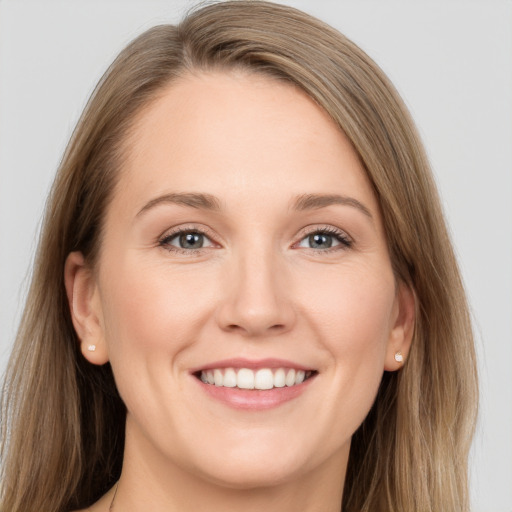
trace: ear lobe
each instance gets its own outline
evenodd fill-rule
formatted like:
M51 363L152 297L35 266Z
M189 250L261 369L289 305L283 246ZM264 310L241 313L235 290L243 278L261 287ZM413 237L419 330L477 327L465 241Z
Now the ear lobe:
M93 364L100 365L108 363L108 354L103 331L101 305L96 281L92 271L87 265L81 252L72 252L67 257L64 269L64 280L72 322L81 344L81 351L85 358Z
M387 350L384 369L387 371L395 371L400 369L404 364L408 356L413 336L414 330L416 310L416 297L414 292L407 284L399 283L397 291L395 305L394 320L394 324L390 333Z

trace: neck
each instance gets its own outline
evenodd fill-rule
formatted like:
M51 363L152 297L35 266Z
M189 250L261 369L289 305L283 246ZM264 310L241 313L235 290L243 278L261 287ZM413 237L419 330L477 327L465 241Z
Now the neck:
M311 512L321 510L325 512L340 512L349 447L344 447L341 452L306 472L299 472L275 482L263 482L259 485L252 483L246 486L239 482L234 486L227 482L216 481L193 468L184 468L159 454L155 455L148 442L133 437L127 433L123 470L118 486L113 508L113 512L138 512L150 509L153 512L189 512L206 509L210 512L224 512L228 510L244 510L244 512L295 512L299 509L303 512Z

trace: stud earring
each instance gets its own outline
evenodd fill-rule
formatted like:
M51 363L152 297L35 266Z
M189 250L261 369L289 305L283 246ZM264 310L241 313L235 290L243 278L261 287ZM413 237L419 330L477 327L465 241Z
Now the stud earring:
M90 345L88 345L87 350L91 352L94 352L96 349L96 345L92 344Z
M394 357L396 362L401 363L403 362L403 356L401 352L399 351L395 353Z

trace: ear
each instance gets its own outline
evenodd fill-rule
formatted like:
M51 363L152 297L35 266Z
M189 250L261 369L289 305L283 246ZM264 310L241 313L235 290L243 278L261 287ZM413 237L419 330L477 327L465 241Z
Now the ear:
M408 356L414 331L415 319L415 310L416 298L412 289L407 285L403 283L398 284L392 319L393 324L390 332L387 349L384 369L387 371L395 371L400 369L405 362Z
M101 365L108 362L108 351L105 343L102 319L101 303L98 288L94 274L86 262L81 252L72 252L67 257L64 270L64 279L72 321L80 342L82 354L92 364Z

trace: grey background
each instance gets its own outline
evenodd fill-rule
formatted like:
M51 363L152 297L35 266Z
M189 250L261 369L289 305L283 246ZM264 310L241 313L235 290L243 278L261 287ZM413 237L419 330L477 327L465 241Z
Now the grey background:
M481 413L471 463L474 512L512 512L512 93L512 2L505 0L378 0L284 1L318 16L347 34L379 63L401 92L420 129L437 178L472 307L477 338L481 379ZM22 306L44 201L64 147L93 86L120 49L137 34L155 24L177 20L194 1L100 1L86 0L49 1L5 0L0 3L0 371L5 368Z

